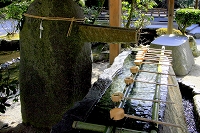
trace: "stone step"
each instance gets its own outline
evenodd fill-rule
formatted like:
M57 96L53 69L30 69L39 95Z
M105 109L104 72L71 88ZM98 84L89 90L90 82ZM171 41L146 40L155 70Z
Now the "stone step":
M200 26L195 28L187 34L191 35L196 39L200 39Z
M199 26L199 24L192 24L192 25L186 28L186 32L190 32L191 31L195 28Z

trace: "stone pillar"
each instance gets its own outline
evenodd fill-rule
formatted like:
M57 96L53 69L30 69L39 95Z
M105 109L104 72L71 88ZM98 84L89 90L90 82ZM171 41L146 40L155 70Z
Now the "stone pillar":
M187 37L188 36L177 36L172 34L170 35L165 35L161 36L156 39L151 43L150 47L155 48L159 48L159 49L163 46L165 46L166 50L172 50L172 59L173 57L172 66L174 71L177 76L181 76L186 75L189 73L194 63L194 58L192 52L189 45L189 41Z
M20 54L21 59L20 62L20 95L22 108L21 108L23 123L33 125L34 127L45 128L50 128L61 119L63 114L77 101L81 100L87 93L91 85L91 78L92 64L90 56L91 49L90 45L82 42L79 35L77 23L73 21L73 27L69 38L67 35L71 22L66 21L43 20L36 18L26 17L20 32L20 43L21 47ZM79 6L72 0L35 0L30 6L27 12L29 14L37 16L52 17L58 17L84 19L83 13ZM43 28L40 39L40 29L41 20Z

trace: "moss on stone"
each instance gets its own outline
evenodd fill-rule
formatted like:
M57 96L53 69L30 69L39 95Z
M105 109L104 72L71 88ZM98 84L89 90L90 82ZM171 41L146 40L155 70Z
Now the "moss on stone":
M59 121L64 113L77 101L82 99L88 91L91 85L91 77L92 65L90 55L91 48L89 44L81 42L77 28L77 24L73 22L73 28L69 37L66 37L70 22L62 21L55 21L43 20L43 25L42 38L39 38L40 34L39 25L42 20L33 18L26 17L20 35L20 42L21 48L20 55L21 59L20 70L20 81L22 113L23 122L39 128L50 128ZM27 13L30 14L39 16L62 17L69 18L73 17L78 18L84 18L80 8L72 0L64 1L59 1L55 0L51 1L45 0L35 0L28 9Z

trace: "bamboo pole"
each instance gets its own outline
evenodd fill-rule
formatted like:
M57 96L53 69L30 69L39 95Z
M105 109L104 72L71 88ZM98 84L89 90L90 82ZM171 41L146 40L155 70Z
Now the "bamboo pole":
M112 133L113 131L112 129L114 128L110 126L110 127L103 125L94 124L90 123L87 123L79 121L74 121L72 125L72 126L74 129L85 130L97 132L104 133ZM141 132L142 131L131 130L129 129L123 128L119 128L117 127L115 131L117 133L141 133ZM142 133L146 133L147 132L143 132L143 130Z
M158 112L159 114L159 108L160 104L158 103L153 103L153 105L152 109L153 107L152 112L152 120L158 121L159 117ZM154 100L159 100L160 98L160 86L158 85L156 85L155 91ZM160 84L161 80L161 74L157 74L157 78L156 76L157 82L159 82ZM158 65L157 71L160 72L162 72L162 66L160 65ZM163 46L161 51L161 55L165 55L164 54L165 47ZM151 130L151 133L157 133L157 131L155 130ZM158 122L157 125L154 126L157 128L158 128Z

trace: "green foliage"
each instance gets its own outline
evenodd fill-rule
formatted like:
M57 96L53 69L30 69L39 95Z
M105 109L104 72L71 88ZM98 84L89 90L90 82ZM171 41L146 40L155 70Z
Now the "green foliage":
M156 30L156 34L159 36L167 34L167 28L160 28ZM176 35L182 35L181 31L176 29L173 29L172 33Z
M122 3L122 10L123 14L122 16L122 20L124 27L129 28L133 25L132 27L133 27L138 31L138 35L137 40L141 39L140 38L140 35L141 29L147 25L149 25L151 20L153 20L153 18L152 16L148 16L142 11L147 11L157 5L157 3L153 0L132 0L132 2L131 3L124 1ZM129 47L128 44L127 46Z
M18 67L16 71L16 66L14 67L7 67L4 69L0 69L0 111L1 113L5 113L6 107L9 107L10 105L7 101L12 98L14 102L18 101L18 98L19 94L17 94L19 89L18 87L19 81L18 83L18 79L15 75L14 77L13 74L14 71L18 73Z
M95 20L98 16L99 15L98 8L96 7L82 7L83 10L85 15L85 23L89 24L93 24Z
M123 14L122 17L123 23L125 26L125 27L129 28L131 24L131 20L135 19L135 21L133 22L133 26L134 25L136 29L140 29L151 22L149 21L153 19L154 18L150 16L146 16L142 11L147 11L157 5L155 1L153 0L132 0L132 3L129 4L129 2L123 1L122 4L122 10Z
M90 24L94 24L94 23L98 17L103 8L103 3L104 5L105 0L98 0L98 7L93 6L91 7L85 7L87 6L82 7L85 15L85 22Z
M13 2L11 2L13 3L3 8L0 8L0 16L3 16L3 18L2 18L4 21L9 20L13 21L12 23L12 27L11 25L12 29L10 31L6 30L7 29L2 26L7 33L10 34L12 34L16 32L17 30L17 26L20 21L21 21L23 14L24 13L26 12L28 7L33 0L20 1L19 3L17 0ZM3 24L3 20L1 23L1 25ZM19 22L17 23L13 22L15 21Z
M178 25L180 30L183 33L181 34L185 34L186 28L191 25L194 24L196 24L200 22L200 10L198 9L190 9L186 8L188 9L178 9L175 13L175 19Z

